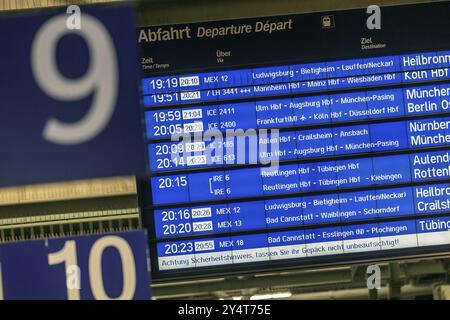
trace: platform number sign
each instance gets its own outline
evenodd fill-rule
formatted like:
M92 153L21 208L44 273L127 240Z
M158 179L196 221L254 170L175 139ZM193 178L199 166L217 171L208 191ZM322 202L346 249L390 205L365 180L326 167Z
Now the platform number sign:
M7 134L0 138L0 146L6 159L0 159L0 186L110 176L144 174L143 137L141 123L141 110L138 97L139 79L137 47L135 39L136 25L133 8L128 5L81 7L80 17L81 21L80 28L68 28L68 16L64 9L54 9L48 13L0 18L0 42L3 48L12 48L0 51L0 66L3 71L0 77L0 125Z

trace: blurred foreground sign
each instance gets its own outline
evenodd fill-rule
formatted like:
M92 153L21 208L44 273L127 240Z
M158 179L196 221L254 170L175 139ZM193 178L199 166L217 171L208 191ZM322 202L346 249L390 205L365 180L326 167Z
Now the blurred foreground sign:
M25 299L52 299L87 300L96 299L100 300L119 299L150 299L150 285L148 265L148 251L146 241L146 235L144 231L109 234L17 242L0 245L0 300Z
M5 186L112 176L144 174L144 159L143 134L138 94L139 75L136 42L136 25L133 7L125 5L81 7L79 29L73 29L73 16L66 13L66 8L61 8L0 17L0 151L0 186Z

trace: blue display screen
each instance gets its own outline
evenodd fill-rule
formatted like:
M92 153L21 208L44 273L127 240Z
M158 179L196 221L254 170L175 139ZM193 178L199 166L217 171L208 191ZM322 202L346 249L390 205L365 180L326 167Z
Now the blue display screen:
M350 59L328 53L326 58L299 59L291 64L275 62L290 61L256 54L254 64L235 61L222 68L207 61L193 61L194 65L209 68L184 71L187 60L167 72L147 73L141 82L145 115L149 178L145 182L146 209L144 213L150 222L158 272L195 272L221 270L236 266L237 270L246 264L268 268L280 261L294 261L292 265L306 265L327 256L333 261L339 257L357 257L368 254L380 259L389 253L450 244L450 51L408 50L402 47L401 54L385 50L383 54L356 54ZM215 48L215 41L202 48ZM292 39L285 35L279 39Z

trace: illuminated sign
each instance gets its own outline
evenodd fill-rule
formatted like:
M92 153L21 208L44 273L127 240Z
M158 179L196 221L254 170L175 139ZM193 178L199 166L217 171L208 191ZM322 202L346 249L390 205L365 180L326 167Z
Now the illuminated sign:
M141 83L145 112L149 178L140 183L144 220L149 228L155 278L250 272L312 265L383 259L390 257L442 252L450 245L450 83L450 47L446 46L449 35L441 25L449 4L441 4L383 7L383 30L368 30L365 24L365 9L333 12L333 20L324 21L325 13L202 23L164 27L179 30L190 30L191 37L166 42L156 39L150 44L141 40L142 69L146 73ZM261 34L253 27L237 36L230 32L208 37L198 37L198 30L226 30L227 26L256 26L267 21L268 26L290 21L287 28Z

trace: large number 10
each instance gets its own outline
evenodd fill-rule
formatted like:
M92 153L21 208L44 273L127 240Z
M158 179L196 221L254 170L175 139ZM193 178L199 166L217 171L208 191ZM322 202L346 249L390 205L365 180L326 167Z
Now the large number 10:
M61 101L70 101L79 100L89 96L94 92L92 105L86 115L78 122L68 123L62 122L54 118L48 119L43 132L43 137L48 141L56 144L69 145L85 143L101 133L108 124L116 106L118 90L117 58L115 48L109 33L102 23L94 17L84 13L81 17L82 29L67 29L66 24L67 15L58 15L48 20L38 31L33 42L31 56L31 63L33 74L38 85L48 96ZM55 52L59 40L65 35L70 33L74 33L82 37L86 42L90 52L91 59L89 68L85 75L77 79L69 79L63 76L58 70Z
M127 241L120 237L116 236L106 236L97 240L92 247L89 256L88 264L89 266L89 279L91 291L95 299L100 300L120 299L129 300L134 297L136 289L136 278L135 261L133 253ZM106 248L115 248L118 252L121 259L123 284L121 294L115 298L108 296L105 290L103 281L102 262L103 254ZM80 300L80 290L71 288L68 286L67 269L76 266L78 269L77 262L76 241L70 240L65 243L63 248L59 251L48 255L48 259L49 265L54 265L64 263L66 272L67 296L68 300ZM0 300L4 299L2 267L0 262Z
M100 300L118 299L129 300L133 298L136 290L136 280L135 261L133 253L127 241L120 237L116 236L105 236L96 241L92 247L89 256L89 280L92 293L95 299ZM103 251L109 247L115 248L119 252L122 264L123 284L121 294L115 298L111 297L106 293L103 282L102 263ZM66 276L67 294L68 300L80 300L80 289L69 288L67 276L69 267L77 266L77 261L76 242L72 240L66 242L63 248L59 251L48 255L48 261L50 265L54 265L64 263L66 272Z

